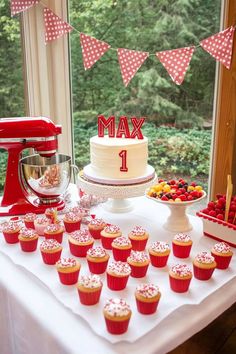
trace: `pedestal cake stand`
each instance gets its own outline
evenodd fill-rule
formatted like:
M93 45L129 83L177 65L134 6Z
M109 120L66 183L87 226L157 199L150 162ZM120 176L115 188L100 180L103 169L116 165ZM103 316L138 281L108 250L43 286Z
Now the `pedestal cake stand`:
M89 180L84 176L83 171L80 171L78 178L78 185L84 192L88 194L92 194L103 197L108 198L107 202L103 204L105 209L111 212L116 213L122 213L130 211L134 208L133 203L128 199L131 198L136 197L144 195L146 189L154 184L157 178L155 172L152 178L144 182L140 183L120 185L108 184L97 183Z

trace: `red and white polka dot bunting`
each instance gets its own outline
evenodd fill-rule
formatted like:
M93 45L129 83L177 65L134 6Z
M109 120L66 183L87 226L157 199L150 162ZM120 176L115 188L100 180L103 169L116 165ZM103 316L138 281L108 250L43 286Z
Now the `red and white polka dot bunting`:
M230 69L231 63L232 54L233 42L235 27L232 26L220 32L201 41L200 44L204 50L208 52L211 55L217 60L221 62L227 69Z
M48 8L44 8L44 14L45 34L45 43L47 43L51 41L59 38L71 31L73 28L68 23L64 21L58 16Z
M149 53L148 52L144 52L132 50L130 50L122 48L118 48L117 50L119 63L122 77L125 86L127 86L138 70L144 62L149 55Z
M24 11L36 4L39 3L40 0L11 0L11 16L15 16L14 15Z
M82 50L83 62L85 71L86 70L91 68L105 53L110 47L110 45L105 42L96 39L81 32L80 37L80 41Z
M156 53L157 58L158 58L169 74L171 78L177 85L181 85L183 81L190 62L195 49L194 45L190 47L185 47L177 49L164 51Z

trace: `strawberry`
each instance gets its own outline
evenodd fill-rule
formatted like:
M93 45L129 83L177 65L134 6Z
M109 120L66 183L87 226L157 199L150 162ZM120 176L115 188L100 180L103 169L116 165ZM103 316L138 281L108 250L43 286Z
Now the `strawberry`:
M193 198L190 194L189 196L188 194L187 199L189 201L193 200Z
M203 213L207 215L209 214L209 209L206 208L202 210L202 214Z
M209 213L210 216L215 217L216 217L216 211L214 210L210 210Z
M217 214L217 216L216 217L220 220L224 220L223 214Z
M207 206L209 209L215 209L215 203L212 201L210 201Z
M182 194L178 197L183 201L186 201L187 199L188 198L184 195L186 194Z
M166 201L170 200L168 199L165 195L161 197L161 200Z

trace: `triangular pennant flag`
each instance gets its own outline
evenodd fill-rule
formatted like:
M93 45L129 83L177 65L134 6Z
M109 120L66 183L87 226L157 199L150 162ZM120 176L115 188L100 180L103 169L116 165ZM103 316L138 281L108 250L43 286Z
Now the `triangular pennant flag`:
M22 1L16 0L11 0L11 16L15 16L14 15L24 11L36 4L39 3L40 0L20 0Z
M44 14L45 34L45 43L47 43L53 40L55 40L61 37L69 32L73 30L73 27L69 24L63 20L48 8L44 8Z
M82 50L83 62L85 71L86 70L91 68L105 53L110 47L110 45L105 42L96 39L96 38L86 35L82 32L80 35L80 41Z
M158 52L156 54L157 57L165 68L169 74L171 78L177 85L181 85L184 79L185 75L193 54L195 48L196 47L193 46L189 47L185 47L177 49L170 50Z
M144 62L149 55L149 53L148 52L144 52L132 50L130 50L122 48L118 48L117 50L119 63L123 81L125 86L127 86L138 70Z
M232 26L228 28L199 42L201 43L200 44L204 50L208 52L211 55L217 60L221 62L227 69L230 69L231 63L233 44L233 42L235 27Z

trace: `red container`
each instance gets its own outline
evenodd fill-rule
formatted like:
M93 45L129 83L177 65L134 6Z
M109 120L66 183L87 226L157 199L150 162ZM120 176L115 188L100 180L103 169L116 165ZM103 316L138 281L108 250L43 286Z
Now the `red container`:
M62 284L67 285L72 285L77 283L80 269L77 270L69 273L64 273L59 271L58 269L58 272L59 278Z
M89 232L94 239L101 239L101 231L103 230L99 230L89 229Z
M108 262L109 259L105 260L107 261L101 262L91 262L91 261L87 259L88 266L91 273L96 274L101 274L105 272L107 268Z
M216 268L219 269L227 269L229 266L230 262L232 258L232 256L220 256L215 254L211 252L211 255L214 257L217 264Z
M131 252L131 248L129 249L120 249L112 247L113 257L116 261L119 261L126 262L128 257L129 257Z
M99 302L102 288L101 286L98 290L90 292L84 292L79 289L78 288L78 292L81 304L86 305L94 305L98 303Z
M44 263L50 265L55 265L58 260L60 259L62 250L61 248L60 250L52 253L48 253L44 252L41 250L41 253Z
M155 256L150 253L150 258L151 264L155 267L161 268L166 266L169 256L170 255L162 256Z
M156 301L150 302L146 302L140 301L140 300L136 298L136 303L138 311L142 314L146 314L146 315L155 313L156 312L159 301L159 299Z
M54 234L48 233L44 231L44 235L45 239L55 239L57 242L62 243L63 239L63 231L59 232L61 233Z
M187 258L189 257L192 246L193 245L185 245L187 246L178 245L173 242L172 245L173 253L175 257L182 258Z
M117 290L117 291L125 289L126 286L128 281L129 275L120 277L111 275L112 274L107 273L107 285L109 289L113 290Z
M69 233L80 230L81 222L81 220L79 220L79 221L71 223L69 223L65 221L64 222L65 229L67 233Z
M92 248L94 242L88 245L77 245L73 243L72 244L69 240L69 246L71 254L77 257L86 257L86 256L88 249Z
M112 243L114 239L114 237L107 237L101 236L101 241L103 248L110 250L112 250Z
M136 251L143 251L145 250L148 239L140 240L135 240L130 238L131 243L132 245L132 249Z
M129 319L122 321L113 321L105 317L106 326L109 333L117 335L125 333L128 329L128 327L130 319Z
M188 291L191 280L191 278L187 279L177 279L170 276L169 275L169 280L171 289L175 292L179 293L183 293Z
M10 244L14 244L19 242L18 236L19 236L20 231L12 233L10 233L3 231L3 234L6 242Z
M195 278L199 280L209 280L211 277L215 269L215 268L206 269L200 268L194 265L193 264L194 276Z
M148 269L149 264L142 266L135 266L129 263L129 264L131 268L131 276L135 278L140 278L145 277Z
M32 252L36 250L37 249L38 239L38 238L35 239L27 241L24 241L20 240L20 244L22 251L27 252Z
M25 223L26 228L35 229L34 222L35 221L28 221L24 220L24 225Z

